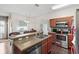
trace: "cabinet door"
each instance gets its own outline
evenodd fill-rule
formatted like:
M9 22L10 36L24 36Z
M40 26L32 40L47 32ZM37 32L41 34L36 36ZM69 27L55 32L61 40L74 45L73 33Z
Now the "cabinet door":
M50 19L50 27L56 27L56 20L52 19Z
M67 20L68 24L68 28L69 26L71 29L72 22L72 18L68 18Z
M52 39L51 37L52 40L52 43L55 43L56 41L56 33L52 32L48 34L52 35Z
M43 41L42 44L42 48L41 53L43 54L47 54L47 39Z
M47 54L47 43L43 45L42 46L42 52L40 53L44 54Z
M47 49L48 53L51 52L52 46L52 37L50 37L49 39L48 37Z
M68 37L68 46L71 46L72 44L73 38L73 34L69 34Z

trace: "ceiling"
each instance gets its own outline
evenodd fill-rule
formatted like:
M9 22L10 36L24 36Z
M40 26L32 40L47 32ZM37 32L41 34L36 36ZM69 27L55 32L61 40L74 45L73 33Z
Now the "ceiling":
M45 14L52 11L51 7L55 5L56 4L37 4L40 6L36 6L35 4L0 4L0 11L3 11L11 13L17 13L22 14L28 16L37 16Z
M26 16L27 17L38 17L43 15L47 15L56 11L53 10L52 11L52 7L56 5L59 5L57 4L0 4L0 12L13 13L14 13ZM62 9L61 7L60 11ZM58 10L60 9L55 10L57 11ZM65 6L65 8L66 8L66 7Z

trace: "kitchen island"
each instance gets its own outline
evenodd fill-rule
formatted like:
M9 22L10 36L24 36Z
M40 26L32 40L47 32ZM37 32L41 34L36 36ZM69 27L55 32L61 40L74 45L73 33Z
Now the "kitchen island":
M50 51L52 46L52 36L51 35L47 35L43 37L36 37L35 35L29 35L28 37L27 36L22 38L22 37L17 39L13 39L15 41L13 42L13 52L14 54L31 54L32 51L28 52L28 50L34 50L34 49L38 49L40 47L40 55L42 53L42 54L46 54L52 51ZM37 52L34 53L34 52L32 54L37 54ZM37 47L38 45L39 47ZM39 53L39 50L38 50ZM20 39L20 40L19 39ZM35 47L36 46L36 47ZM37 47L37 48L36 47Z

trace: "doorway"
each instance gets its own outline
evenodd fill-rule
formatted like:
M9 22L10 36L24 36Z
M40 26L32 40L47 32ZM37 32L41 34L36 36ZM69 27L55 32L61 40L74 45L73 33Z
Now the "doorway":
M8 37L8 17L4 16L0 16L0 39L7 39Z

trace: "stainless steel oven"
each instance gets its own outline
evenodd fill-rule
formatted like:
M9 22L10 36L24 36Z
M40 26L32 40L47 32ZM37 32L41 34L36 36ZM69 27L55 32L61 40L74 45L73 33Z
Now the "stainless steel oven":
M57 33L56 38L59 42L60 44L61 42L61 46L65 48L68 48L68 35L64 34L58 34Z

